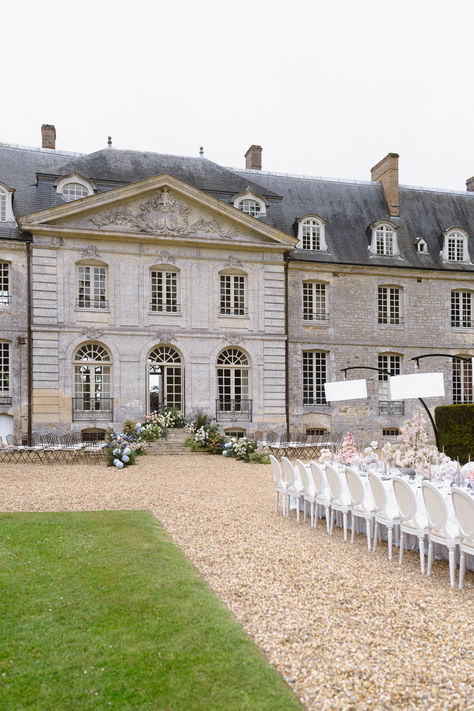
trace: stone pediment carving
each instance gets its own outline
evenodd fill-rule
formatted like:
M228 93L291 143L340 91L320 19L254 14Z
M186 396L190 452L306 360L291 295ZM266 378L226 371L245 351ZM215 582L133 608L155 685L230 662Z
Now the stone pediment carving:
M86 328L81 331L81 335L89 339L98 339L103 335L103 331L98 329L94 327L88 327L90 328Z
M176 263L176 258L170 254L167 250L162 250L156 255L157 257L159 262L162 263L169 263L175 265Z
M164 187L162 190L152 197L135 204L113 208L103 213L97 214L88 218L89 223L100 229L112 229L120 231L136 231L147 234L188 235L217 236L224 239L233 239L238 233L231 227L226 226L214 218L207 219L203 217L193 219L191 206Z
M243 269L244 266L241 260L240 260L236 257L231 255L228 258L225 262L224 267L227 268L236 268Z
M168 343L175 342L176 338L174 333L169 331L159 331L154 334L154 335L158 342L161 343Z
M242 345L245 343L245 339L243 335L239 333L227 333L224 337L226 341L229 345Z
M84 249L80 252L82 258L99 259L101 258L100 255L99 251L96 246L92 245L90 245Z

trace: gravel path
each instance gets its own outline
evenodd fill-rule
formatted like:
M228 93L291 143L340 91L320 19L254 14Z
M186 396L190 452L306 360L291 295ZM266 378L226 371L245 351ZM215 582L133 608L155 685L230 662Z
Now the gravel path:
M356 536L356 544L344 543L340 528L329 538L323 521L315 531L296 519L293 511L289 520L274 512L274 490L270 466L245 464L219 457L186 455L139 458L137 466L122 471L98 465L2 465L0 472L0 511L33 511L111 509L150 509L265 653L308 709L320 710L461 710L474 709L474 573L467 571L464 591L450 590L447 562L435 561L431 579L420 576L418 555L407 551L401 570L396 559L388 563L386 544L382 543L375 554L367 552L365 536Z

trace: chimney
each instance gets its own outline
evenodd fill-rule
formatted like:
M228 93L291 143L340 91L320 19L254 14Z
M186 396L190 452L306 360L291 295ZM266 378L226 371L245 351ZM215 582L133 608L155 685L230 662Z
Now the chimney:
M466 190L470 192L474 192L474 176L466 180Z
M246 163L246 169L257 170L261 170L262 163L261 162L262 147L257 145L251 145L247 151L245 155Z
M371 169L371 181L379 181L382 185L387 203L389 208L389 213L391 217L398 217L400 213L399 206L398 160L400 155L394 153L390 153Z
M41 128L42 140L42 148L55 149L56 133L55 125L43 124Z

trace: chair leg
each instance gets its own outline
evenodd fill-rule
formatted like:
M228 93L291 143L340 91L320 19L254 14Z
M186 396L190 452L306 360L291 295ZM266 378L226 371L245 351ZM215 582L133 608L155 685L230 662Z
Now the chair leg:
M275 509L278 514L279 498L279 493L280 492L276 491L276 507Z
M330 531L330 507L328 506L325 507L326 513L326 522L327 532L329 535Z
M300 519L300 498L298 495L296 498L296 505L297 521L301 520Z
M333 529L335 517L336 512L333 508L331 511L331 518L330 533L331 537L333 534Z
M453 548L449 548L449 558L450 578L450 582L451 588L454 588L455 584L455 549Z
M347 512L343 512L343 526L344 538L344 542L347 542Z
M376 519L375 524L374 534L373 545L373 552L375 552L376 551L377 543L378 525L378 521Z
M401 531L400 536L400 543L399 560L399 564L401 567L403 562L404 544L404 533L405 532Z
M311 525L312 529L317 527L317 514L315 518L315 504L313 500L310 505Z
M465 551L461 548L460 560L459 577L459 590L463 590L463 583L465 571Z
M420 537L419 540L419 550L420 558L421 574L423 575L425 572L425 564L424 543L424 537Z
M366 529L367 539L368 549L370 552L371 546L371 519L369 518L367 519L366 520Z
M354 544L354 543L355 523L357 519L356 517L352 516L351 536L351 543Z
M304 524L306 522L307 514L307 503L306 499L303 499L303 512L304 512L303 516L303 520Z
M431 576L433 557L433 549L434 545L432 540L429 541L428 550L428 561L427 572L427 576Z
M387 527L388 533L388 553L389 561L393 560L392 559L392 545L393 531L392 527Z

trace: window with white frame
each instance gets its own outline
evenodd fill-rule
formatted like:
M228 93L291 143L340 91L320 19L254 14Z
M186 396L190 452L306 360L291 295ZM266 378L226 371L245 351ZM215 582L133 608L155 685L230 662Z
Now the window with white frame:
M176 313L180 312L180 307L178 297L178 270L165 268L167 269L153 269L150 274L151 286L151 292L150 311L155 312Z
M242 413L246 416L250 417L251 411L251 401L249 398L249 378L250 372L248 356L240 349L233 347L228 347L221 352L217 358L217 386L218 392L217 409L218 413Z
M76 351L73 358L74 378L74 388L73 411L75 419L81 419L82 413L104 413L106 417L110 417L112 410L111 387L111 356L105 347L96 343L87 343L80 346Z
M89 192L87 188L83 185L79 183L72 182L65 185L62 190L62 196L66 202L73 201L88 196Z
M242 211L249 215L254 216L259 215L262 210L261 204L257 201L253 199L244 199L240 201L236 206Z
M458 328L473 328L474 324L473 319L473 292L469 291L451 291L451 327Z
M66 202L72 201L86 197L94 193L94 187L91 182L76 172L70 174L59 179L56 184L56 190Z
M391 256L396 254L396 239L395 232L392 226L384 224L379 224L374 229L375 234L374 243L374 248L373 250L376 255L382 255Z
M0 404L5 399L9 400L10 396L10 342L0 341Z
M160 345L152 350L148 357L148 409L149 413L159 411L162 407L184 409L183 395L184 375L184 370L181 357L177 350L169 345Z
M310 216L299 219L298 223L298 237L299 241L297 247L304 250L323 251L327 251L327 245L325 235L325 221L316 216Z
M467 250L467 234L457 230L452 230L445 234L445 241L444 256L446 260L455 262L460 261L467 261L468 257Z
M327 311L327 285L319 282L303 282L303 320L308 321L324 321L328 320L329 315Z
M325 405L326 403L324 384L327 380L327 353L322 351L303 351L303 405Z
M472 360L462 360L459 358L453 358L452 365L453 393L453 404L472 403L473 401L473 383Z
M12 203L12 199L14 190L9 188L4 184L0 182L0 222L7 222L15 220L13 212Z
M108 309L109 304L106 295L106 282L107 268L103 266L80 264L77 268L78 295L76 301L76 306L81 309L94 309L101 310Z
M0 307L10 305L10 285L9 264L6 262L0 262Z
M233 206L251 216L255 217L264 216L266 213L266 208L267 204L264 198L260 195L256 194L250 185L245 191L233 197Z
M417 251L421 253L426 253L427 251L427 243L422 239L420 239L417 243Z
M394 354L378 354L378 368L387 372L383 373L379 371L378 378L378 389L379 401L389 402L390 400L389 375L394 376L401 374L401 356Z
M383 286L378 286L378 323L383 324L398 325L402 322L401 309L401 290L399 287Z
M242 316L247 315L246 292L246 275L238 273L221 273L219 276L220 297L219 306L219 313L223 315Z

